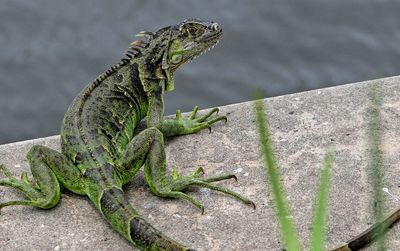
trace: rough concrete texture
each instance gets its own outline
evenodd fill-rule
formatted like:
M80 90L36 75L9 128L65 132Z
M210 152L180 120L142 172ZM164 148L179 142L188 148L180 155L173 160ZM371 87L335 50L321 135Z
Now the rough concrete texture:
M265 101L280 170L294 219L304 245L308 247L312 207L324 152L330 144L335 148L335 160L329 205L328 246L333 247L360 233L372 224L368 208L371 189L366 169L368 161L366 139L368 96L368 84L380 84L384 91L384 100L382 108L384 134L383 141L385 178L384 185L396 198L400 198L399 182L400 164L400 77L388 78L266 99ZM129 199L146 219L166 234L198 250L282 250L277 222L272 205L272 196L265 184L265 177L260 155L252 103L249 102L221 107L221 114L228 114L228 124L215 124L210 134L207 129L197 134L179 137L167 142L168 167L177 167L184 173L189 173L197 166L204 167L208 176L223 173L236 173L239 182L231 180L219 183L245 195L257 204L256 210L220 193L203 189L193 189L189 193L201 201L206 209L204 216L192 205L181 201L158 198L151 194L140 173L125 189ZM109 226L86 198L66 192L57 206L49 211L19 206L4 208L0 216L0 250L132 250L131 246ZM29 168L24 155L33 144L40 144L59 149L59 137L51 137L0 146L0 160L17 175ZM400 250L400 223L388 233L388 249ZM18 193L2 187L0 191L0 201L21 197ZM394 197L386 196L387 212L391 211L400 205ZM368 250L377 250L372 246Z

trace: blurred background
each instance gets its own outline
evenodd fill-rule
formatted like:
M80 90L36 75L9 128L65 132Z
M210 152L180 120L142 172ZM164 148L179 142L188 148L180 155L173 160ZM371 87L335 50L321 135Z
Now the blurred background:
M195 105L205 108L251 100L255 89L263 88L269 96L274 96L400 74L400 0L339 0L331 1L309 0L250 0L246 1L216 0L115 0L111 1L83 0L56 1L52 0L1 0L0 9L0 144L58 134L64 112L82 88L119 59L137 32L144 30L154 31L162 27L177 23L188 17L209 19L219 22L225 33L218 46L208 53L181 68L176 76L175 91L166 95L166 114L174 113L177 108L188 111Z

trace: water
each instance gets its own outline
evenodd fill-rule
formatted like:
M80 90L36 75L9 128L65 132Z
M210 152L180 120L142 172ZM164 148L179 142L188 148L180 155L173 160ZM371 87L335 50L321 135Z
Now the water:
M176 75L176 90L166 96L166 113L171 114L178 108L187 111L197 104L204 108L251 100L254 89L262 88L271 96L400 74L400 0L347 0L325 1L316 0L300 1L296 0L200 1L176 0L172 1L130 0L103 1L1 0L0 13L0 144L10 142L58 134L62 117L72 99L84 86L121 57L136 32L143 30L154 30L180 21L189 17L196 17L218 21L224 30L224 37L214 50L182 68Z

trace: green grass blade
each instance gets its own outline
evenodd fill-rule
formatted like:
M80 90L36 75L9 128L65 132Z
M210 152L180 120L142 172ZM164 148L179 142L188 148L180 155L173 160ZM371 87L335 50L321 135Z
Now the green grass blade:
M321 251L325 250L325 246L327 217L327 204L329 196L329 187L331 178L331 174L333 163L333 154L329 149L324 158L324 164L323 168L321 172L320 182L318 192L315 203L314 210L314 216L311 237L311 251Z
M273 149L269 135L269 131L266 117L264 111L263 101L258 99L255 103L255 108L257 121L257 125L263 158L265 163L266 180L269 180L275 204L276 211L279 219L282 239L287 251L298 251L301 247L296 230L290 216L286 200L285 201L284 192L280 180L277 164L273 153Z
M373 193L372 191L371 205L374 222L380 222L383 218L383 212L384 204L382 187L383 189L383 154L381 149L382 139L382 125L381 112L380 114L382 103L382 87L378 84L373 84L370 86L369 95L370 101L368 113L368 158L369 156L368 174L369 180L372 185ZM378 250L386 250L384 238L382 238L385 232L383 228L379 228L376 233L378 237Z

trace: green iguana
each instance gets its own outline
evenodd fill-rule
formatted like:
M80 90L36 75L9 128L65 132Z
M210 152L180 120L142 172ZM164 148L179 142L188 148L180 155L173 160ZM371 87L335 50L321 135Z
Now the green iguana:
M180 176L175 170L171 177L167 177L164 138L174 136L195 133L210 126L216 122L226 120L226 116L215 116L218 112L218 108L214 108L201 117L197 115L198 107L194 108L189 118L183 119L178 109L175 119L164 119L163 114L163 96L165 91L172 91L174 87L174 73L184 63L191 60L212 47L217 43L222 33L220 26L214 22L206 22L195 19L188 19L177 25L163 28L154 33L150 32L142 32L138 34L142 39L132 42L126 56L84 88L70 106L63 119L61 131L62 153L37 145L32 147L27 155L34 181L30 181L25 172L18 181L3 165L1 169L9 179L0 180L0 184L20 190L28 200L1 202L0 208L11 205L25 205L47 209L54 207L60 199L60 185L76 194L88 196L95 206L112 226L116 230L126 239L142 250L191 250L165 236L144 220L129 203L122 189L133 177L144 164L144 179L153 193L157 196L175 198L187 201L203 211L203 207L200 202L181 191L191 186L199 186L219 191L232 196L247 204L255 206L253 202L237 193L211 183L217 181L236 178L233 174L228 174L206 178L202 177L203 169L199 167L190 176ZM140 121L145 118L147 128L135 135L134 130Z
M169 26L154 32L142 32L137 35L143 38L133 42L125 57L102 74L82 90L70 106L63 120L61 131L62 153L39 145L33 146L27 154L33 178L29 180L26 172L22 173L19 181L1 164L0 169L8 178L0 180L0 185L15 188L26 196L27 200L1 202L0 208L12 205L24 205L47 209L54 207L60 199L60 185L78 195L86 195L116 231L141 250L166 250L170 251L193 250L165 236L144 220L130 204L124 194L122 187L130 181L142 166L144 166L144 179L153 193L158 196L186 200L204 212L201 203L181 191L191 186L199 186L223 192L255 208L255 203L243 196L211 182L235 178L231 173L214 177L202 177L203 169L199 167L190 176L181 176L174 170L171 177L166 176L166 160L164 144L164 137L191 134L210 127L214 123L227 120L226 116L217 116L218 108L214 108L201 117L197 115L198 107L194 108L189 118L183 119L178 109L175 120L163 118L163 93L174 89L174 73L181 65L213 47L222 35L222 30L217 23L192 19L188 19L175 26ZM345 245L336 250L358 250L375 239L371 232L372 228L348 244L356 243L352 249ZM382 222L377 225L387 228L399 217L398 213L389 217L389 222ZM144 118L147 128L136 134L135 129Z

